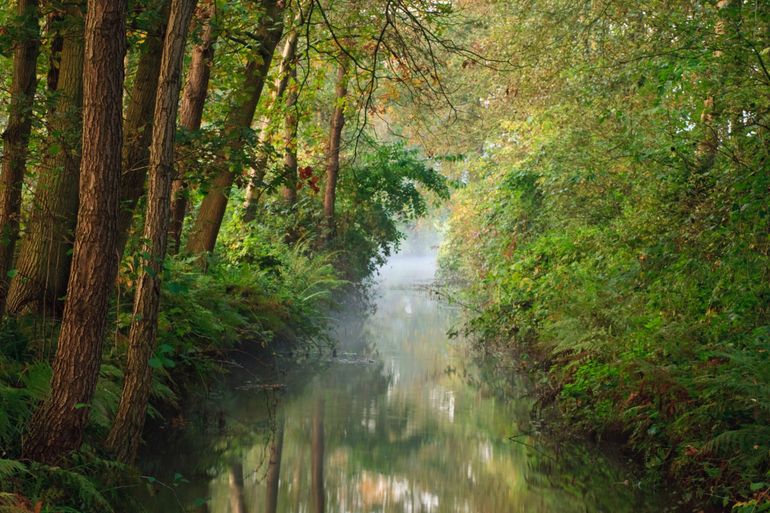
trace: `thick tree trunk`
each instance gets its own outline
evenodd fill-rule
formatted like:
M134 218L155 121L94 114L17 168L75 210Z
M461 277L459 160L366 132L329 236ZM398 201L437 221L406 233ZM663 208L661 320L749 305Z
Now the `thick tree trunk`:
M123 389L115 420L107 440L107 445L120 461L131 463L135 459L140 443L151 388L152 372L149 362L155 349L162 270L162 263L165 256L169 221L171 183L173 175L174 142L181 76L181 72L188 26L197 0L172 0L168 25L162 52L162 61L155 105L149 168L149 183L143 240L141 272L135 292Z
M158 12L157 23L148 30L148 34L140 50L141 54L134 79L125 117L120 196L117 242L118 254L122 256L130 231L137 202L143 193L149 158L149 147L151 138L154 108L163 48L163 41L168 15L168 7L165 0L161 6L157 1L155 7Z
M227 120L228 154L238 154L242 144L238 133L248 129L252 123L257 104L261 95L274 51L282 32L282 16L285 3L275 0L262 0L265 12L261 19L257 32L261 44L256 50L257 55L247 65L242 88L232 105ZM190 254L198 255L213 251L228 202L229 193L238 171L226 162L221 162L207 193L200 206L198 214L186 245L186 249Z
M214 0L210 0L207 4L202 6L199 10L198 19L203 26L200 44L196 45L193 50L190 66L179 112L179 125L189 131L200 130L204 107L207 95L217 33L213 24L209 21L214 14L215 4ZM180 250L181 237L188 200L187 187L184 168L179 167L175 178L172 184L172 201L170 235L172 239L171 252L175 254Z
M324 465L324 403L322 399L318 399L315 405L312 422L311 441L311 490L313 505L313 513L325 513Z
M265 509L266 513L277 513L278 495L280 476L284 430L284 421L282 416L277 422L273 440L270 447L270 456L266 479L266 496Z
M332 238L336 232L335 219L336 190L340 165L340 154L341 136L345 121L345 107L347 92L347 57L343 55L340 59L337 74L335 90L335 109L331 120L329 140L327 146L326 181L324 195L324 214L328 238Z
M47 315L60 312L65 294L71 258L70 254L78 209L78 187L80 163L80 148L83 83L83 27L82 10L79 5L70 5L62 22L62 48L57 87L57 104L49 114L49 134L46 146L48 152L44 157L36 185L30 214L16 263L17 272L9 287L6 308L10 314L33 311Z
M291 81L286 93L286 108L284 132L284 173L285 185L282 191L282 195L288 206L293 206L297 200L297 172L298 168L297 151L298 115L296 111L296 105L298 97L296 67L296 62L293 62L290 68L289 73Z
M296 50L298 42L298 30L303 22L303 13L301 5L298 13L295 17L292 29L287 36L284 45L278 75L275 80L274 88L267 114L260 120L258 150L258 156L250 170L245 196L243 220L247 222L254 220L260 191L265 176L268 158L267 153L264 149L269 142L272 135L270 124L270 112L280 100L286 90L290 80L292 67L296 75Z
M68 286L70 297L65 306L56 356L54 360L50 396L33 415L28 435L23 444L23 453L26 458L53 464L67 452L79 448L89 416L91 403L99 373L109 294L112 289L117 262L115 233L117 221L122 139L122 98L124 73L123 62L125 50L125 2L121 0L89 0L85 28L85 53L87 57L83 77L84 87L82 157L80 188L80 206L74 246L73 263Z
M22 30L22 36L14 47L10 105L7 126L3 133L2 172L0 179L0 312L3 311L9 283L8 274L12 267L16 241L18 237L23 183L26 168L28 145L32 122L32 109L36 85L36 63L39 50L39 13L37 0L18 0L16 10Z

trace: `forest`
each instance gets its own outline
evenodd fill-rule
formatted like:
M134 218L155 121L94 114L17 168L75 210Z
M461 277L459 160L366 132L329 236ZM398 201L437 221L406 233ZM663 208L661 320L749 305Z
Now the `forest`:
M436 293L463 312L446 335L469 342L468 365L483 358L480 388L527 379L532 417L547 437L619 446L647 489L675 497L665 511L770 512L770 2L753 0L5 0L0 12L0 513L145 511L131 490L160 482L144 471L143 448L238 363L238 353L303 355L306 361L338 356L334 320L375 295L377 278L415 226L436 226L440 233ZM339 410L359 392L349 384L349 393L292 403L297 416L306 411L314 445L346 443L344 425L324 433L322 407ZM316 495L325 457L313 462L313 512L338 511L339 492ZM445 425L427 422L452 448L468 437ZM251 512L233 499L222 511L205 500L183 511ZM470 485L453 490L455 502L473 496L486 510L484 494ZM503 431L494 405L485 403L481 415ZM391 392L378 373L366 379L379 395ZM502 471L518 477L530 470L506 460ZM569 512L567 497L537 512ZM433 332L420 338L420 354L432 354ZM308 387L318 379L309 371L297 381ZM409 509L403 511L469 511L465 508ZM522 477L518 493L538 487ZM286 432L301 440L301 427L287 425ZM266 510L277 512L274 493Z

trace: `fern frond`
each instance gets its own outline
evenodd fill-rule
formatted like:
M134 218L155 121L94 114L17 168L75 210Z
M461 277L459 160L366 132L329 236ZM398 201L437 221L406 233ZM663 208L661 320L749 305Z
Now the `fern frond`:
M28 471L25 465L19 461L15 460L5 459L0 459L0 480L7 479L19 473L28 472Z

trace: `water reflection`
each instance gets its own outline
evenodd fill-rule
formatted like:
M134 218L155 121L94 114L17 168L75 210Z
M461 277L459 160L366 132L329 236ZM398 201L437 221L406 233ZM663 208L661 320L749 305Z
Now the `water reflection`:
M554 447L528 434L531 403L526 397L498 399L499 387L477 379L489 376L471 363L462 342L450 342L445 334L458 313L432 297L422 286L432 278L436 263L431 256L396 256L383 271L374 314L367 316L355 311L339 322L335 334L339 344L337 355L319 369L303 368L267 379L287 384L285 394L278 387L230 387L217 392L206 414L220 416L224 421L200 420L146 459L145 466L163 477L177 472L191 482L177 485L173 498L163 491L147 502L151 510L164 512L205 507L212 513L277 513L374 512L391 513L466 512L470 513L529 512L543 513L660 511L631 485L624 470L586 446ZM516 388L518 382L508 380L505 386Z

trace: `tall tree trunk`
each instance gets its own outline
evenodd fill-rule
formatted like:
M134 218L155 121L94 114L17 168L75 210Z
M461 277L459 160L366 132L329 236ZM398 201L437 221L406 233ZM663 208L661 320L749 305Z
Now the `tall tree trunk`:
M287 36L284 45L278 75L275 80L274 88L267 114L260 121L259 130L258 155L250 170L245 196L243 220L249 222L255 219L259 193L266 171L268 155L265 149L272 135L270 124L271 119L270 114L280 100L286 90L290 80L292 71L296 74L296 50L298 42L298 31L303 22L303 14L302 5L300 5L291 30Z
M218 35L214 25L210 20L214 14L216 5L213 0L209 0L206 5L200 6L198 18L203 27L200 44L196 45L193 50L190 66L179 112L179 125L189 131L200 130L207 93L214 53L214 46ZM172 184L172 201L170 234L173 245L171 250L175 255L180 249L181 237L188 200L187 188L184 167L179 167L175 178Z
M26 458L53 464L67 452L79 448L89 416L91 403L99 373L108 301L117 264L115 232L117 221L122 139L122 105L124 69L126 11L124 0L89 0L85 28L85 54L89 56L85 64L83 78L84 87L82 157L80 188L80 200L72 266L68 287L70 295L65 307L53 370L50 395L32 416L28 435L23 444L23 453Z
M117 247L119 256L123 254L131 226L136 205L144 190L149 158L149 147L152 134L152 124L162 56L164 35L168 21L168 3L164 1L156 1L153 6L157 13L157 21L148 30L147 36L140 49L141 53L133 83L125 117L120 194L120 207L118 221Z
M61 29L62 47L57 87L57 100L55 108L49 114L47 149L38 177L30 214L16 264L17 273L11 281L8 293L6 309L11 315L31 310L43 314L59 313L62 307L62 299L65 294L71 258L70 253L78 209L78 188L80 161L81 116L83 89L83 29L82 6L71 3L63 17Z
M337 74L335 90L335 108L331 120L329 140L327 146L326 181L324 195L324 214L328 238L333 237L336 230L335 217L336 190L340 165L340 154L341 136L345 121L345 107L347 92L347 57L343 54L340 58Z
M246 513L244 497L244 492L243 469L241 461L231 464L228 477L229 485L230 507L230 513Z
M278 495L280 476L284 430L284 420L282 415L277 421L273 440L270 447L270 456L266 479L266 498L265 509L266 513L277 513Z
M286 112L284 120L284 173L285 185L282 191L282 194L288 206L293 206L297 200L297 168L298 170L297 151L298 115L296 111L296 105L298 97L298 93L296 67L296 62L292 62L289 72L291 83L288 88L286 94Z
M135 459L140 443L151 388L152 372L149 361L155 349L162 269L162 263L165 257L169 220L171 183L173 175L174 141L181 80L181 72L188 26L197 0L172 0L168 25L162 52L162 61L155 105L150 154L148 197L143 234L142 269L135 292L132 319L129 336L128 356L122 393L115 420L107 440L107 445L120 461L131 462Z
M258 27L257 32L260 44L256 51L257 55L247 64L242 88L233 103L226 122L227 126L228 147L226 154L235 155L240 151L242 143L238 133L250 128L272 59L273 53L282 33L282 16L284 8L284 2L276 0L263 0L262 4L265 10ZM197 255L213 251L226 208L231 187L238 172L235 165L230 165L226 162L221 162L219 167L200 206L198 214L186 246L187 252Z
M325 513L325 507L324 468L324 404L323 399L318 399L315 404L312 422L311 441L311 472L312 476L311 485L311 491L313 502L313 513Z
M4 308L9 282L8 274L12 267L16 241L18 236L22 188L26 168L28 145L32 122L32 109L36 85L36 63L39 50L39 13L37 0L18 0L16 10L23 34L14 47L10 105L7 126L3 133L2 172L0 179L0 313Z

